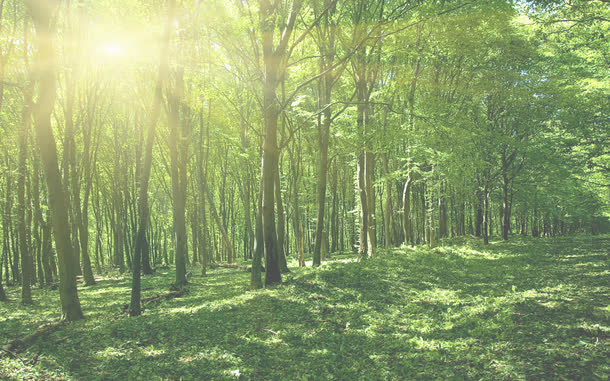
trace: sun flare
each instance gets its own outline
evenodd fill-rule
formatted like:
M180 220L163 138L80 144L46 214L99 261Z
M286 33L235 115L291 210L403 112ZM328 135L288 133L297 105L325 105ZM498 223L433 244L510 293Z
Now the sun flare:
M121 56L122 56L124 52L123 49L122 45L116 42L110 42L106 44L105 44L103 48L103 52L108 56L114 57Z

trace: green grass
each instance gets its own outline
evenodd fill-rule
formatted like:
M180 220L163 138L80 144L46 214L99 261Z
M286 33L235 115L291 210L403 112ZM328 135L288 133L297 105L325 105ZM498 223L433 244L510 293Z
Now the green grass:
M0 379L223 379L228 378L265 379L609 379L610 288L608 260L610 237L599 237L576 237L538 240L513 237L511 242L494 242L486 247L471 239L453 240L440 249L398 249L361 263L335 261L318 269L295 269L280 287L252 292L247 290L249 273L228 269L212 270L206 278L194 276L188 295L148 306L141 317L127 318L121 308L129 299L129 279L108 279L91 288L80 288L80 296L87 319L62 328L29 348L19 359L0 358ZM58 317L58 291L34 290L35 306L20 307L17 287L8 290L13 302L0 305L0 345ZM143 279L144 298L168 290L174 272L165 270Z

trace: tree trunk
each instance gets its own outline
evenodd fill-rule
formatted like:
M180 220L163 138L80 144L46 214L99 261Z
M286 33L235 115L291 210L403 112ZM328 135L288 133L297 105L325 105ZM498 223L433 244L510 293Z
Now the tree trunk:
M319 155L318 170L317 203L317 214L315 238L315 244L313 254L313 266L320 266L321 258L322 235L324 228L324 218L326 199L327 176L328 160L328 145L330 122L330 107L326 107L324 112L325 116L323 123L320 122L318 140Z
M368 254L367 244L368 230L368 200L365 183L364 158L364 152L361 151L358 156L357 169L358 188L360 203L360 240L358 252L358 260L363 260L367 258Z
M44 268L42 262L42 247L43 243L40 233L41 228L44 224L40 202L40 165L38 153L36 152L33 156L33 182L32 186L33 190L32 202L34 209L34 222L33 235L38 272L37 271L39 285L41 288L45 285L44 278Z
M175 253L176 276L175 287L179 289L186 285L187 281L186 276L187 241L186 218L185 214L186 204L186 159L188 151L186 143L187 139L180 121L179 111L184 90L182 70L178 70L175 74L173 85L167 84L169 138L171 183L173 203L173 219L175 246L174 255ZM174 8L174 3L172 0L169 7Z
M262 178L259 187L259 193L257 205L257 209L255 219L255 235L253 252L252 265L250 284L250 289L254 290L262 288L263 286L261 278L261 269L262 259L264 252L264 245L262 211Z
M339 214L338 207L338 200L337 185L338 177L337 168L338 166L335 160L332 171L331 180L332 205L331 218L331 245L330 252L334 253L338 251L339 235L339 229L338 218Z
M34 0L25 1L36 26L36 44L38 48L38 72L36 76L39 82L38 90L39 96L38 103L34 105L35 129L49 194L49 205L52 215L54 233L58 255L60 274L60 297L62 308L62 319L70 321L78 320L84 317L81 308L76 286L75 261L72 244L70 238L70 228L67 211L68 207L67 199L62 185L57 156L57 150L51 124L51 114L53 110L56 96L54 57L54 50L52 43L54 32L51 28L50 18L54 11L49 3L40 3Z
M447 237L448 230L447 225L447 214L446 205L444 201L443 197L439 197L438 201L439 215L439 224L438 239Z
M392 246L393 232L393 224L392 220L393 214L392 187L392 183L389 179L385 179L385 193L384 218L384 240L385 248L389 248ZM383 156L384 169L385 175L389 176L388 152Z
M367 232L368 250L369 256L374 257L376 250L376 231L375 194L374 183L375 161L375 154L371 152L365 152L365 179L366 193L368 200L367 209L368 215Z
M160 115L162 102L162 93L163 85L167 82L168 74L168 54L169 43L173 21L175 2L170 0L168 6L168 14L163 39L161 45L160 62L157 81L155 89L145 144L145 154L143 167L141 173L138 203L138 229L135 243L131 297L129 311L129 316L139 316L141 312L141 261L142 253L146 248L146 235L147 225L149 221L148 188L152 163L152 151L155 133L155 128Z
M276 172L275 195L277 205L278 225L278 255L280 271L283 273L289 273L290 271L287 266L287 262L284 250L285 224L284 212L281 194L281 188L279 172L280 171Z
M411 234L412 230L412 226L410 204L410 190L412 183L412 179L409 175L405 183L402 200L403 202L403 218L404 240L404 244L408 246L409 242L413 245L414 241Z
M90 141L91 143L91 131L84 131L83 134L84 145L83 154L83 163L85 184L83 204L78 219L80 220L78 224L81 249L81 255L83 267L83 273L85 285L94 285L95 281L91 265L88 247L89 237L89 200L93 179L90 160L91 156ZM88 128L91 128L91 123L89 123ZM80 207L80 201L78 206Z
M482 232L483 214L483 210L482 205L484 201L483 202L483 197L481 192L477 190L477 195L475 205L475 236L477 237L481 237Z
M488 244L489 242L488 230L489 212L489 194L487 186L485 186L483 193L483 232L484 244Z
M26 229L26 209L25 186L25 181L27 173L27 162L28 134L30 129L31 113L30 115L31 95L31 86L27 84L24 88L24 107L22 115L22 125L19 134L18 182L17 186L18 208L17 206L18 220L18 229L19 249L21 257L22 279L22 285L21 304L32 304L31 285L32 278L31 268L31 252L27 242L27 232L29 225Z
M275 203L274 190L276 174L278 167L279 149L277 139L277 126L280 113L280 107L276 91L286 69L286 64L290 54L287 49L297 17L303 4L303 0L294 0L291 5L288 20L279 20L278 12L279 8L278 2L271 3L266 1L259 3L260 26L263 64L263 104L264 136L261 180L263 184L262 195L262 222L266 262L265 284L268 286L281 282L281 273L279 267L278 243L275 222ZM281 27L281 33L278 37L277 47L274 42L274 33L277 26Z
M0 258L0 301L7 301L8 299L4 290L2 282L2 276L3 270L2 266L5 260L5 252L3 249L2 255ZM8 273L6 275L8 278Z
M221 234L223 243L228 254L228 262L231 263L234 256L233 251L233 247L225 226L224 225L218 213L213 196L211 192L208 187L207 180L204 180L203 187L204 185L204 191L207 196L207 202L209 205L210 212Z
M508 236L510 228L510 209L508 197L509 181L506 175L503 175L502 181L503 193L502 217L502 234L503 240L508 240Z

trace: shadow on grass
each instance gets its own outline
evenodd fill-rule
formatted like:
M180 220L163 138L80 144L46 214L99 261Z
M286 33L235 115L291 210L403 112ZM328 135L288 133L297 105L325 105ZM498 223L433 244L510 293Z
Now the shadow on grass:
M139 318L127 318L112 309L128 299L129 281L117 285L104 284L82 291L82 299L89 312L89 320L73 324L30 349L30 354L42 353L33 370L57 370L57 375L78 379L140 379L144 378L199 379L243 378L248 379L389 379L422 378L552 379L556 378L601 379L609 373L608 359L608 240L572 239L532 240L515 237L513 242L497 242L485 247L467 239L440 249L380 253L380 257L359 263L335 263L316 269L295 269L282 286L247 293L249 274L235 271L212 272L207 278L195 277L189 294L151 306ZM143 286L151 295L163 291L174 275L170 272L145 278Z

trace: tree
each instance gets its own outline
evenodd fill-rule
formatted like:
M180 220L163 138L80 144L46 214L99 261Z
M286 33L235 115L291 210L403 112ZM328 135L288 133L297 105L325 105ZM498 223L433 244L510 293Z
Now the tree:
M141 271L141 261L142 251L146 249L146 232L149 219L148 191L152 162L152 151L156 125L161 111L163 86L167 83L169 73L168 56L169 43L172 30L175 8L175 2L170 0L168 4L167 18L160 51L160 60L157 81L154 91L150 117L148 124L145 146L145 156L143 165L140 175L138 206L138 219L139 223L136 238L134 255L133 274L130 308L130 316L139 316L141 313L140 296ZM178 287L184 284L176 282ZM183 220L184 223L184 214L182 214ZM182 277L186 276L183 272Z
M53 228L58 255L60 274L60 297L62 308L62 319L73 321L83 319L83 315L77 293L74 254L70 236L70 226L68 222L67 203L59 171L56 145L51 126L51 115L56 98L54 54L52 42L54 32L51 23L51 17L57 4L53 1L26 0L26 2L36 30L36 46L38 50L38 54L34 70L35 74L38 79L38 101L32 106L37 140L45 174L48 192L49 206L52 214Z
M259 16L262 50L264 135L261 178L262 186L262 224L266 263L265 282L266 287L281 282L281 275L279 267L278 247L275 219L275 184L278 168L279 149L277 138L277 125L282 105L278 103L277 88L285 73L288 60L292 51L289 47L289 41L294 30L296 21L303 4L303 0L293 0L288 2L280 1L272 3L267 0L259 0ZM276 45L274 36L277 32L279 37Z

